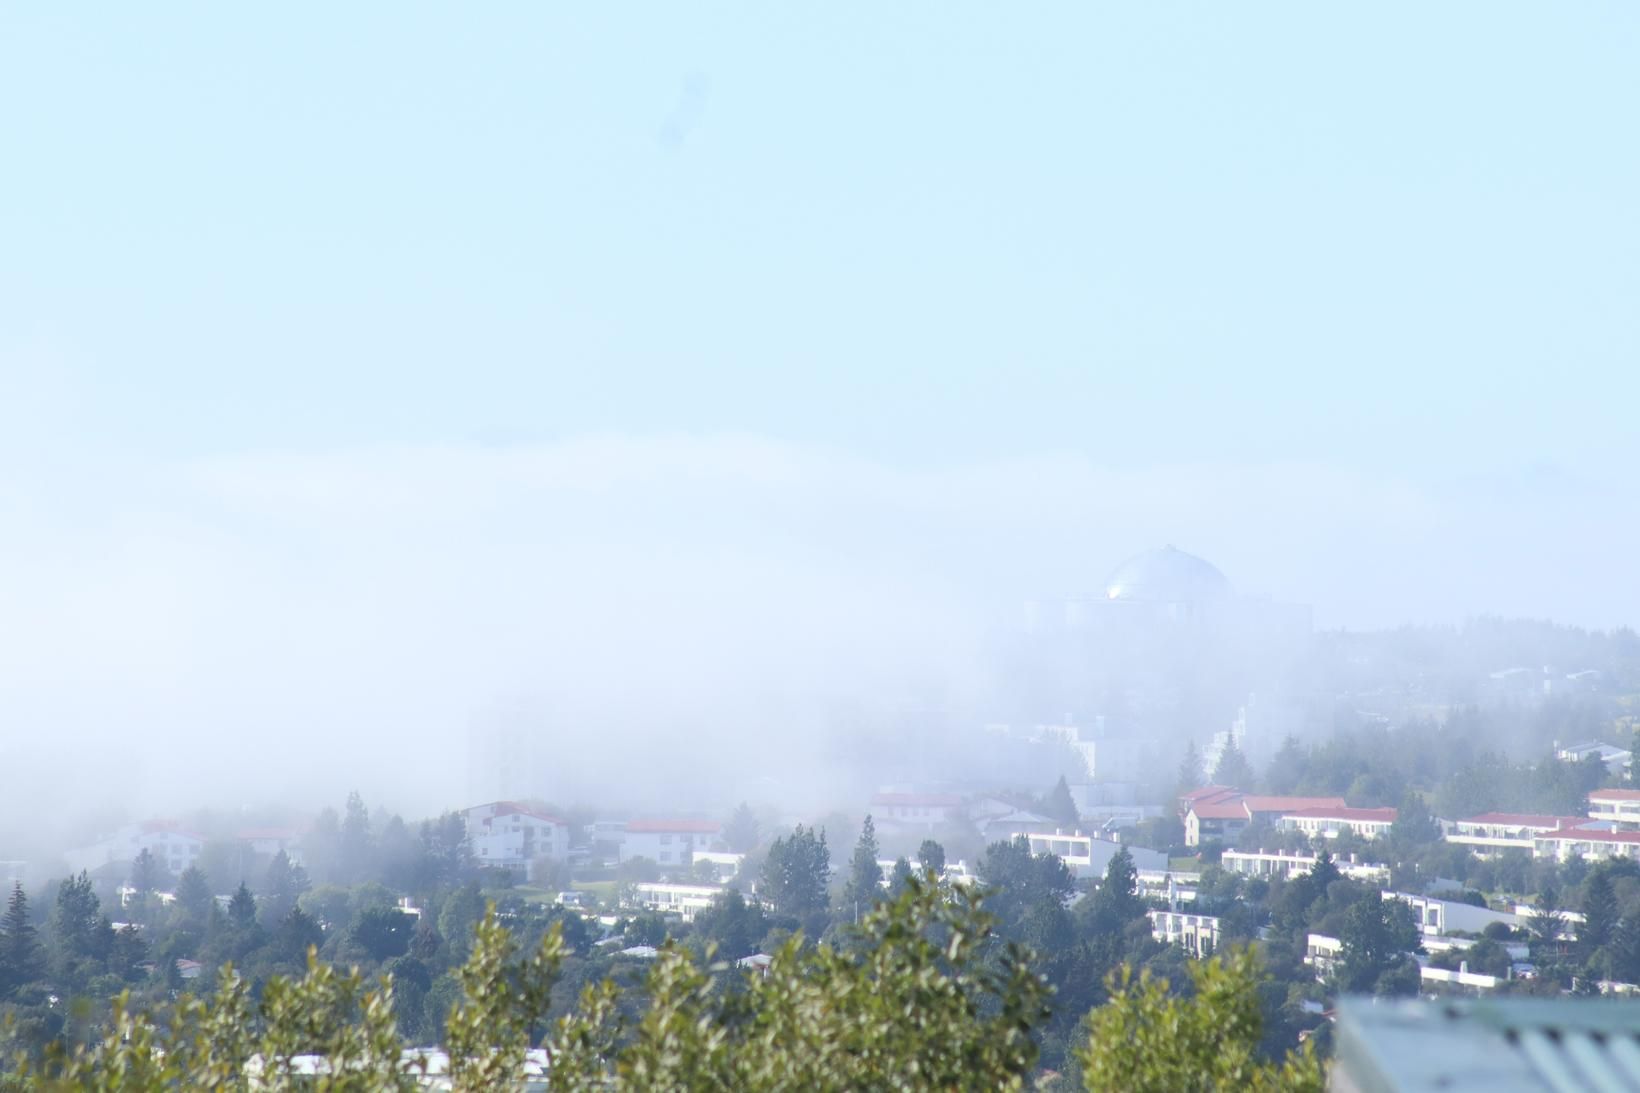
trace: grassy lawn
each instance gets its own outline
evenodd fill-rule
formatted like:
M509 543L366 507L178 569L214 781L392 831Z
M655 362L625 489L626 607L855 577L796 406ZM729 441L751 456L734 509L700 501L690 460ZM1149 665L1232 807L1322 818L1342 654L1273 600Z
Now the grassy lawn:
M1196 857L1174 857L1169 859L1169 870L1176 872L1195 872L1201 869L1201 863Z

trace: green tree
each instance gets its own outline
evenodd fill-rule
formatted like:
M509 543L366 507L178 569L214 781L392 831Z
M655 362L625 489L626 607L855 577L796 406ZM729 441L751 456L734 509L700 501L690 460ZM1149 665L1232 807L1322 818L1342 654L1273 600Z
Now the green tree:
M1235 739L1231 738L1226 743L1219 757L1212 775L1212 782L1217 785L1240 788L1248 787L1254 785L1255 773Z
M1539 891L1534 910L1526 916L1526 926L1541 944L1551 947L1556 946L1567 925L1567 920L1560 905L1558 893L1552 885L1546 885Z
M76 989L83 987L86 977L99 972L110 951L113 933L111 923L101 914L100 903L86 872L82 871L79 875L63 881L59 887L50 922L50 932L56 973L63 984Z
M1619 914L1617 900L1606 868L1595 868L1585 882L1581 910L1584 919L1576 928L1577 955L1586 967L1595 964L1602 949L1611 944L1617 933Z
M228 903L227 916L232 926L238 929L247 929L256 924L257 909L256 900L246 885L242 881Z
M731 889L715 897L712 906L697 913L694 923L695 932L708 943L716 945L718 953L725 959L736 960L756 953L762 940L768 931L767 917L759 905L747 902L740 892Z
M130 884L139 896L146 896L151 893L163 890L170 884L171 877L163 862L151 852L150 848L144 847L133 861L130 879Z
M943 845L931 838L923 840L919 847L917 854L917 861L920 869L925 872L932 872L936 878L942 877L944 873L946 864L946 854Z
M4 916L0 920L0 1001L12 996L22 987L38 980L45 974L46 957L36 930L31 921L26 894L20 882L14 882L13 892L8 900Z
M215 901L205 872L196 866L188 866L179 877L175 894L175 906L184 923L193 928L203 928Z
M1033 855L1025 836L1018 836L1012 840L994 843L988 847L978 866L979 877L986 887L984 895L987 909L997 917L1005 934L1016 939L1033 908L1061 907L1075 889L1075 881L1062 859L1055 855ZM1037 910L1034 915L1040 922L1043 912Z
M1125 846L1112 856L1098 889L1089 897L1091 926L1097 933L1121 933L1129 923L1146 916L1146 908L1137 893L1137 873L1132 856Z
M1193 989L1189 998L1174 996L1166 980L1134 975L1127 967L1112 976L1109 985L1110 1002L1091 1011L1086 1022L1088 1040L1076 1053L1085 1089L1099 1093L1210 1093L1245 1089L1258 1093L1322 1093L1324 1070L1309 1046L1274 1063L1259 1058L1262 1030L1259 969L1251 953L1242 951L1189 965Z
M284 919L296 905L301 896L311 888L311 883L304 868L294 863L282 848L270 862L263 886L263 898L260 905L264 920L274 925Z
M767 900L777 915L795 920L815 937L824 929L829 900L830 858L824 833L798 824L790 837L777 837L771 845L760 878L759 895Z
M1389 829L1390 844L1399 854L1408 855L1441 840L1442 834L1439 825L1422 796L1409 789L1403 795L1398 806L1396 819Z
M1204 767L1202 755L1194 739L1186 741L1186 749L1179 768L1176 781L1176 789L1181 795L1202 786L1204 779Z
M1341 990L1354 992L1399 993L1404 983L1392 974L1406 962L1408 954L1420 947L1418 931L1409 906L1400 900L1384 900L1375 891L1355 901L1346 912L1339 937L1342 944L1339 963L1334 972ZM1410 986L1416 991L1418 979L1414 977Z
M1041 813L1055 820L1066 832L1080 828L1080 816L1065 778L1062 774L1044 799L1039 804Z
M1293 794L1305 777L1307 755L1296 738L1290 735L1285 737L1280 747L1267 765L1263 783L1264 791L1273 794Z
M860 914L870 909L881 896L881 870L878 864L879 849L872 817L868 814L864 820L861 832L850 860L848 878L843 893L843 911L852 919L857 919Z
M348 885L355 885L373 877L374 851L368 812L360 794L356 790L348 794L340 829L339 850L340 881Z
M734 811L724 829L724 841L730 851L738 853L748 853L758 845L760 834L760 824L755 814L747 802L742 802Z

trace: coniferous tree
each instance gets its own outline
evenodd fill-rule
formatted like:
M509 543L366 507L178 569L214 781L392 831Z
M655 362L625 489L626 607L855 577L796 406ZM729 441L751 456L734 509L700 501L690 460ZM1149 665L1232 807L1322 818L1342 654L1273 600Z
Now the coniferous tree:
M177 909L185 925L194 930L204 926L214 905L214 899L207 875L197 866L189 866L179 877L175 893Z
M798 825L790 837L776 838L771 845L762 871L759 892L769 902L776 915L797 919L812 935L824 928L830 875L830 857L824 833Z
M17 882L8 901L4 915L0 920L0 1000L9 997L21 987L40 979L45 971L45 954L30 918L27 898L21 883Z
M1203 758L1194 738L1187 741L1185 753L1180 765L1177 778L1177 790L1182 794L1201 786L1204 778Z
M1067 831L1077 830L1080 825L1080 816L1065 777L1061 775L1046 797L1041 802L1041 811L1059 824Z
M865 819L850 861L849 874L843 897L845 914L855 918L869 910L881 896L881 871L878 863L879 849L872 817L868 814Z
M130 879L130 884L140 897L161 890L172 880L164 865L146 846L140 852L133 861Z
M921 844L917 853L917 859L920 869L925 872L932 872L936 878L940 877L944 874L946 862L946 855L943 846L938 842L932 839L925 839Z
M1212 774L1212 782L1217 785L1239 788L1246 788L1254 783L1254 771L1234 738L1230 738L1226 743Z
M279 923L296 905L299 898L312 887L304 867L293 863L283 848L274 857L269 866L263 888L263 899L260 905L263 917L270 925Z
M742 802L734 811L724 829L724 841L730 851L738 853L748 853L757 846L759 839L759 823L755 814L747 802Z
M1616 934L1619 915L1617 903L1607 872L1604 868L1596 868L1590 875L1585 884L1581 909L1584 919L1576 928L1577 954L1585 964L1594 962L1602 948L1610 944Z

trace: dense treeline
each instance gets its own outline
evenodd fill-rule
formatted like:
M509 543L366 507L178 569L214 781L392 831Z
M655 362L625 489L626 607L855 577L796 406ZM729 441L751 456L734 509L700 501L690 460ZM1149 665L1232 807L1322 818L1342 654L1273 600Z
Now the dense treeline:
M553 1019L552 1000L562 983L566 946L557 926L532 947L522 946L492 908L478 923L447 1028L449 1079L457 1090L502 1090L519 1086L528 1049L539 1047L548 1060L547 1079L553 1089L719 1088L745 1090L897 1088L918 1089L1023 1089L1037 1072L1039 1053L1034 1034L1051 1011L1052 989L1023 948L1000 935L980 893L947 890L925 873L820 946L792 937L774 956L766 972L742 974L673 944L662 951L643 983L650 1002L639 1014L623 1014L614 982L587 985L572 1009ZM73 1047L61 1042L38 1057L22 1060L0 1087L89 1089L296 1088L303 1056L320 1056L319 1086L337 1090L411 1089L430 1059L404 1052L394 1026L397 981L336 972L313 955L303 976L269 980L259 997L228 969L210 996L177 998L167 1013L135 1010L122 999L106 1030ZM1270 1060L1260 1055L1259 965L1246 954L1192 970L1193 999L1183 1002L1152 978L1125 971L1109 979L1112 1004L1086 1022L1072 1053L1085 1089L1150 1091L1235 1087L1319 1092L1322 1068L1308 1051ZM1147 1049L1134 1055L1137 1028Z

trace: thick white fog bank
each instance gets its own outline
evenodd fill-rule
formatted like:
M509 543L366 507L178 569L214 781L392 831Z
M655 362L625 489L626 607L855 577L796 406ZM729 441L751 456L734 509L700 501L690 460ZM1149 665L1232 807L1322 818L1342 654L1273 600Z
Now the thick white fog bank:
M333 803L350 788L412 815L457 804L494 786L510 740L526 740L543 795L705 805L760 790L796 799L862 777L852 751L834 746L838 726L889 725L897 711L938 709L960 718L981 709L991 681L990 636L1030 597L1096 593L1108 569L1134 551L1170 542L1213 560L1243 593L1314 604L1318 624L1372 626L1502 613L1605 626L1639 617L1622 537L1613 532L1629 501L1589 480L1535 471L1470 482L1418 482L1316 465L1108 469L1068 454L958 465L898 466L746 436L589 436L530 447L441 446L241 455L177 462L47 461L9 476L0 523L0 768L8 823L45 800L119 801L140 812L187 804Z

